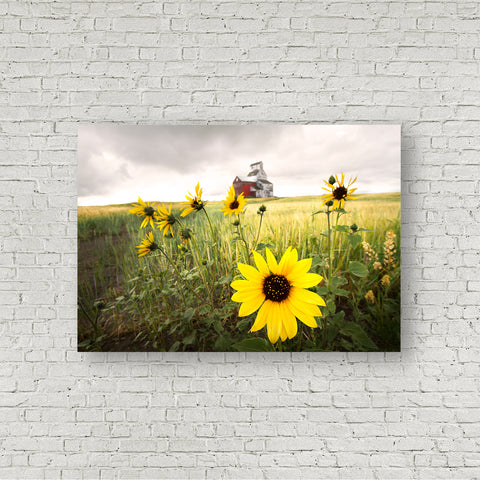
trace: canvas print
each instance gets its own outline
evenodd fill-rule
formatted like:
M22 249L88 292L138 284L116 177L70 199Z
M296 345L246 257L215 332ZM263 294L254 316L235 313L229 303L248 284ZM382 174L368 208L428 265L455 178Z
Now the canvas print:
M78 351L265 352L400 351L400 125L340 125L135 126L109 125L81 125L78 137Z

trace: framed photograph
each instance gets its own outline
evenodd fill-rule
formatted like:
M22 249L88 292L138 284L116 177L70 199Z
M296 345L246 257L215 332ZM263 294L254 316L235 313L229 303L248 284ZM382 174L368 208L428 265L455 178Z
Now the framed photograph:
M248 352L389 351L400 351L400 132L400 125L137 126L94 124L80 126L78 138L78 351Z

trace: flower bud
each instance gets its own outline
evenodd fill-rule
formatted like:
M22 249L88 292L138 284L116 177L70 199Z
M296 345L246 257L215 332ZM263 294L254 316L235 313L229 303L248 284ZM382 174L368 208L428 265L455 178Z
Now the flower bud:
M331 200L329 200L326 204L327 207L331 207L333 205L333 201Z
M353 233L357 232L358 228L358 225L354 223L354 224L351 225L350 228L351 229Z
M240 225L240 221L237 219L235 219L232 223L233 226L238 226Z
M336 179L335 176L331 175L329 178L329 182L332 186L333 185L336 183Z
M266 206L262 204L259 208L257 212L259 214L263 214L267 209L267 207Z

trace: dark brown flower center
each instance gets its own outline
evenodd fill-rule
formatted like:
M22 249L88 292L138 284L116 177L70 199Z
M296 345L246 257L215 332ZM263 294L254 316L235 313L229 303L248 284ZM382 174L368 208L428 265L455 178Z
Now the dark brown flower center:
M176 217L172 214L171 214L167 216L166 220L167 224L172 225L176 223Z
M231 210L237 209L239 206L239 202L235 199L229 206Z
M340 186L333 190L333 196L336 200L340 200L345 198L347 196L348 190L344 186Z
M153 217L155 211L153 207L149 206L145 207L144 208L144 212L145 216L152 217Z
M197 200L197 198L195 198L191 204L192 208L194 208L196 210L201 210L203 208L203 204L202 201Z
M290 283L285 276L273 274L265 278L263 285L263 292L265 295L267 300L270 300L276 302L280 302L288 298L291 287Z

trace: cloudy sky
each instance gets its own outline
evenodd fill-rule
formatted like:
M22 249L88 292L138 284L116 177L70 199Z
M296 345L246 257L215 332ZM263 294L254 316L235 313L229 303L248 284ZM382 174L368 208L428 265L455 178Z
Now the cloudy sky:
M130 203L136 201L138 196L150 201L182 201L187 190L192 191L199 180L206 200L219 200L223 198L236 175L247 175L251 163L262 161L269 180L273 183L275 196L294 196L322 194L323 179L327 179L333 173L344 172L347 178L357 176L358 193L391 192L400 191L400 125L326 125L214 126L136 126L114 125L83 125L79 127L78 150L78 205L103 205L115 203Z

